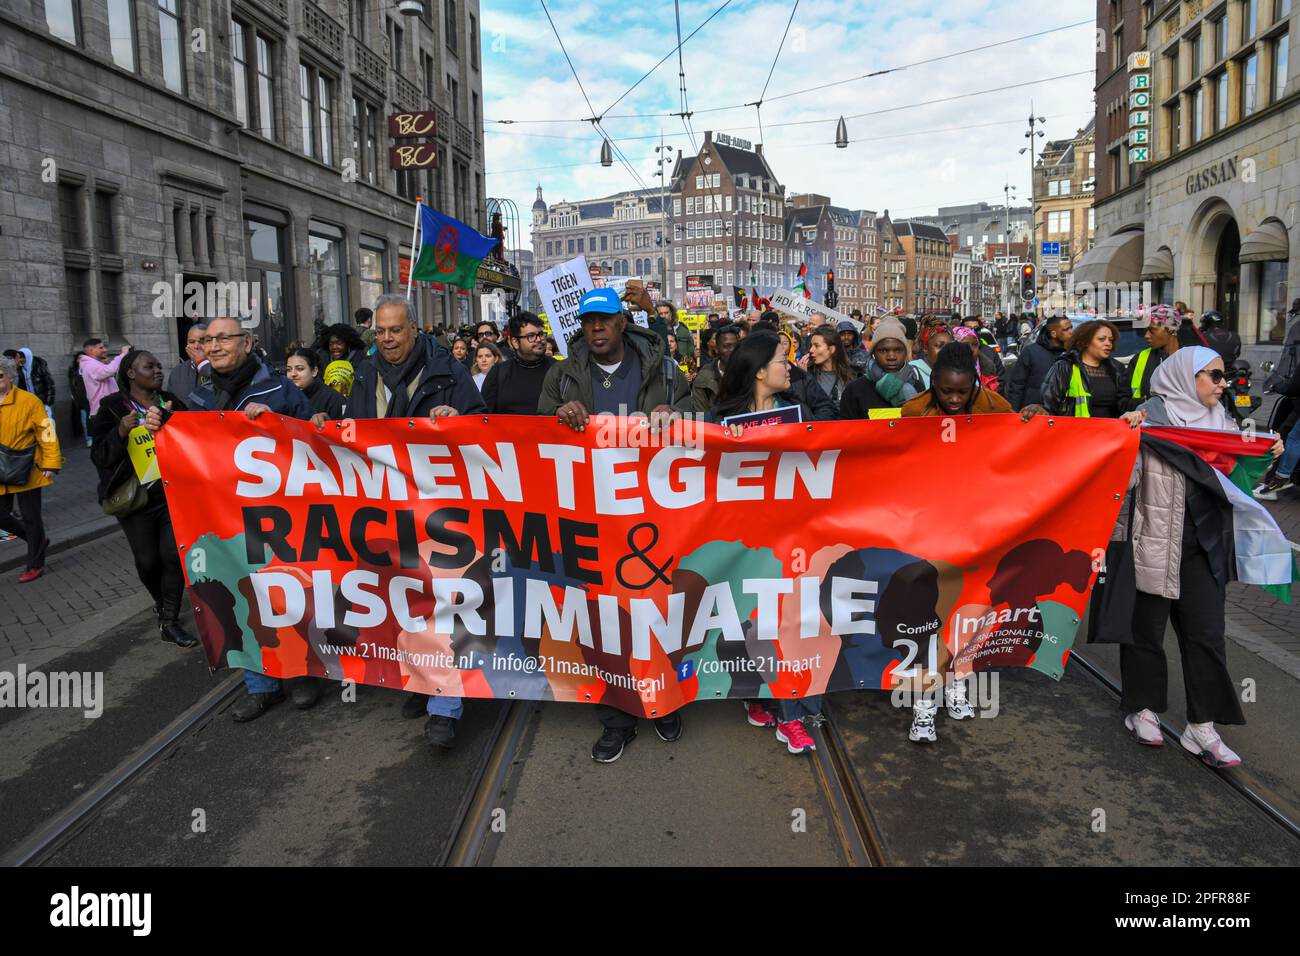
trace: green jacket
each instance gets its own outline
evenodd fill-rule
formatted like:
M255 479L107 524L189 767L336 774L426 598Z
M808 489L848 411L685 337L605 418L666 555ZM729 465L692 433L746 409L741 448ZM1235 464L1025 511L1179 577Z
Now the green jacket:
M677 337L678 351L681 356L685 359L691 359L695 354L695 342L693 334L687 325L683 322L679 321L674 333Z
M708 412L712 407L720 390L721 380L721 375L718 370L716 360L707 363L700 368L692 382L691 393L694 410L701 413Z
M664 344L658 334L629 321L624 330L624 346L637 349L640 360L642 377L637 410L647 414L660 405L668 405L685 413L693 410L688 382L676 363L664 360ZM539 402L538 413L544 415L554 414L560 406L571 401L580 401L589 411L594 405L588 346L583 338L578 337L571 343L569 358L555 363L547 373ZM670 387L664 387L670 373L672 377Z

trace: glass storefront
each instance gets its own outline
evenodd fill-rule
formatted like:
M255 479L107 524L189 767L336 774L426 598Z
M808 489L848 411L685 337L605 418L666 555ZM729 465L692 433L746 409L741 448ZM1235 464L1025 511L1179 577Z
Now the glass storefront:
M1259 293L1259 309L1256 341L1260 344L1282 344L1286 331L1286 314L1288 305L1287 290L1287 261L1267 261L1255 264Z
M290 311L289 292L284 281L283 269L284 253L284 227L271 223L246 217L245 224L248 247L248 280L258 284L259 313L254 331L255 337L273 364L283 364L289 341L287 318Z
M359 282L360 302L358 307L373 308L375 300L388 289L386 244L384 240L362 234L360 238L360 267Z
M315 329L348 321L347 294L343 268L344 256L341 230L323 223L312 222L309 227L309 278L311 294L311 316Z

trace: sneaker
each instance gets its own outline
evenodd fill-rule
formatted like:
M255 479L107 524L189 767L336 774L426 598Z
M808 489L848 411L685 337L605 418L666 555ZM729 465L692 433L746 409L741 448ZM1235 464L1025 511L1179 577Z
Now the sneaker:
M909 741L931 743L938 741L935 729L935 718L938 707L935 701L919 700L913 706L913 720L909 733Z
M309 709L317 703L320 693L320 683L315 677L300 677L290 679L286 681L289 699L295 708L301 710Z
M976 711L967 699L965 681L957 681L946 686L944 691L946 710L949 717L954 720L961 720L973 718Z
M401 706L401 717L408 719L415 719L425 715L427 711L428 696L423 694L413 692L408 694Z
M18 578L19 583L28 583L42 576L46 569L42 568L35 568L24 571Z
M1148 746L1160 747L1164 745L1164 737L1157 717L1150 709L1145 709L1139 712L1126 715L1124 719L1126 728L1131 731L1139 743Z
M776 725L777 721L773 714L762 704L758 702L751 701L745 703L748 724L755 727L771 727Z
M251 694L245 690L243 697L232 707L232 716L235 722L248 722L256 719L263 715L272 707L285 699L282 691L278 689L272 692Z
M1209 766L1220 769L1241 766L1242 759L1225 744L1211 722L1199 724L1189 723L1179 741L1185 749L1198 756Z
M660 739L666 742L674 742L682 736L682 723L679 713L674 713L654 719L653 723L656 733Z
M1274 474L1267 477L1253 489L1254 497L1261 500L1276 501L1278 497L1278 493L1294 487L1291 477Z
M455 744L455 733L456 719L439 715L434 715L429 717L424 729L425 739L433 746L445 750L452 749Z
M814 740L808 733L801 719L785 722L777 722L775 735L778 740L786 745L789 752L793 754L799 754L816 749Z
M622 755L625 745L635 738L637 732L635 727L625 729L611 728L607 727L592 749L592 760L603 763L611 763L615 761Z

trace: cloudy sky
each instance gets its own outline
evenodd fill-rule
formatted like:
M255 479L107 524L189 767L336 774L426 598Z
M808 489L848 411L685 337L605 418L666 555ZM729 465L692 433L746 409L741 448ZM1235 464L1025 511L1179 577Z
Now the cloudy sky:
M849 208L888 209L894 218L931 213L939 206L981 201L1000 204L1007 181L1028 195L1028 158L1019 154L1031 108L1045 118L1047 138L1071 136L1093 116L1094 3L1089 0L1030 5L1010 0L931 0L908 5L870 0L801 0L764 98L761 137L753 104L761 95L794 1L732 0L681 48L692 127L668 113L681 112L677 58L674 54L624 97L627 89L677 46L674 5L667 1L545 0L592 106L587 106L539 0L485 0L482 4L487 195L512 198L519 207L526 246L529 210L539 182L548 201L594 198L643 185L658 187L655 146L663 142L689 155L708 129L763 144L769 162L789 192L820 192ZM725 4L725 0L685 1L680 5L682 37L686 37ZM600 136L582 117L604 115L604 127L629 163L599 166ZM1045 31L1042 35L926 64L911 64ZM845 115L850 147L834 148L836 120ZM885 69L893 72L809 92L799 91ZM1019 87L927 105L916 104L1030 82Z

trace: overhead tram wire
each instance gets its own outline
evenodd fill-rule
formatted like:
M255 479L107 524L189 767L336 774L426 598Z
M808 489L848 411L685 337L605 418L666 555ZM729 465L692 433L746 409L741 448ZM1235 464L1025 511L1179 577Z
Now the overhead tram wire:
M679 62L679 102L680 116L694 151L698 153L698 145L689 121L690 115L686 86L682 46L680 8L680 0L674 0L677 42L677 51Z
M1092 23L1090 19L1073 23L933 57L848 78L837 80L807 88L774 95L763 101L771 102L890 73L900 72L915 67L999 47ZM489 121L501 125L589 122L584 118L569 119L506 119ZM610 114L608 108L602 115L602 119L640 119L661 118L678 114L656 112L652 113ZM745 103L731 106L711 107L693 110L692 115L748 108L752 104ZM662 60L635 84L633 89L672 55L671 51ZM611 105L610 109L630 93L630 89ZM689 41L704 24L682 42Z

